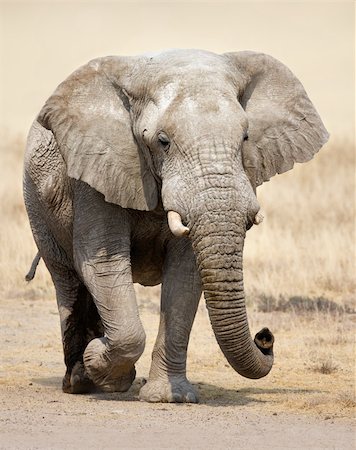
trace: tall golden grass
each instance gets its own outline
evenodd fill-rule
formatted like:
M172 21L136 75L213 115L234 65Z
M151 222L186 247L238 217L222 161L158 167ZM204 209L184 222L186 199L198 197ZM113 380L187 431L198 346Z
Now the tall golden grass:
M245 278L246 290L251 297L255 296L276 298L281 297L288 298L296 296L307 298L322 298L350 305L355 294L355 218L354 149L351 143L332 142L323 148L313 160L305 164L296 164L293 170L285 174L274 177L270 182L264 184L258 192L258 199L266 214L266 218L262 225L253 228L246 239L245 256Z
M351 304L355 290L354 265L355 261L354 236L355 229L354 174L354 155L351 143L328 143L313 160L306 164L297 164L292 171L275 177L258 189L258 199L265 213L265 221L258 227L254 227L248 232L245 247L245 285L248 299L252 300L278 302L278 299L288 299L292 297L309 298L322 298L342 304ZM24 139L6 136L0 144L0 195L2 219L0 226L0 296L5 297L34 296L39 297L54 295L49 275L41 261L35 280L28 286L24 278L36 252L23 202L22 191L22 175Z
M22 190L23 158L25 146L25 139L21 137L16 137L5 135L0 145L0 196L1 212L0 235L0 296L14 298L29 296L41 297L54 294L49 274L42 261L32 287L27 286L24 278L37 251L31 232L24 204Z

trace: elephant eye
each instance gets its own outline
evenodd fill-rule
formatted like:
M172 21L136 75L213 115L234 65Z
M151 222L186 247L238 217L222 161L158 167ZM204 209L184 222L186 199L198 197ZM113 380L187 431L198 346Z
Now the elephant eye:
M163 149L163 150L167 151L169 149L170 145L170 140L167 135L163 132L160 132L157 137L160 145Z
M247 133L244 135L244 139L242 140L247 141L248 139L248 134Z

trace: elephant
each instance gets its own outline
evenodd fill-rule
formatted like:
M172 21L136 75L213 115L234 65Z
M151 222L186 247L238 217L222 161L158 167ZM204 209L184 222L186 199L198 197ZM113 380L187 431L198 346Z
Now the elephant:
M151 402L198 402L197 392L185 375L188 340L202 292L216 339L230 366L243 377L257 379L268 375L273 363L273 333L265 327L252 338L248 324L243 283L243 247L247 230L262 219L255 189L276 174L290 170L294 164L308 161L328 141L328 133L301 83L286 66L271 56L259 52L243 51L218 54L209 51L180 49L136 56L109 56L96 58L78 69L60 84L44 105L31 127L26 145L24 171L24 199L38 254L28 278L33 278L37 261L42 258L52 278L57 298L66 371L62 388L65 393L86 393L96 389L108 392L128 391L136 376L135 364L143 352L146 338L140 319L133 283L149 286L161 284L160 323L147 382L140 389L139 400Z

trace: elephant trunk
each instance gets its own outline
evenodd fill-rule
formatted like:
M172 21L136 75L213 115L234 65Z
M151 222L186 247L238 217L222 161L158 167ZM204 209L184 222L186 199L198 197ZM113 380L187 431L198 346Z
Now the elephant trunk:
M222 209L220 204L220 209L209 204L205 210L194 222L190 234L200 273L205 297L210 319L215 336L220 347L231 366L241 375L248 378L260 378L268 374L272 367L273 361L273 346L274 338L272 334L267 328L263 328L253 339L250 334L246 311L243 283L242 257L245 234L244 217L231 217L231 212Z

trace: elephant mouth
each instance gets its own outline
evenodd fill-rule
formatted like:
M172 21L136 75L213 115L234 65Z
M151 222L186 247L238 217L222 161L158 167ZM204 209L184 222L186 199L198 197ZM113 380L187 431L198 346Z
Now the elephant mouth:
M179 213L178 213L174 211L170 210L167 215L168 219L168 224L171 231L174 236L179 237L186 236L190 233L190 229L182 223L182 219ZM258 211L254 218L253 223L253 224L258 225L264 220L264 214L260 211Z

